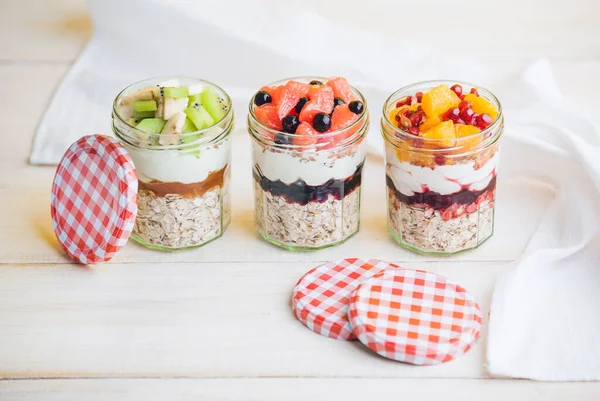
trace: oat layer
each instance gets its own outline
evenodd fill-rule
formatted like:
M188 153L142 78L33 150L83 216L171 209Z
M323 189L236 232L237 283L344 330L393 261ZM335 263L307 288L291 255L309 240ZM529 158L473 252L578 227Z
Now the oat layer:
M228 201L222 202L221 197L225 196L220 187L215 187L201 196L193 198L185 198L175 194L169 194L163 197L156 196L153 191L143 190L138 191L138 212L132 236L142 243L152 246L177 249L201 245L220 236L227 225L229 220ZM224 210L222 223L222 205L225 205Z
M269 192L262 189L255 180L255 223L259 232L269 240L281 245L292 248L298 248L315 249L336 244L348 238L359 230L359 217L360 187L348 194L341 200L337 200L330 194L325 202L310 202L305 205L294 203L289 203L282 197L273 195Z
M493 226L494 208L493 203L487 200L482 202L474 212L465 214L449 220L444 220L440 211L436 210L426 205L407 205L398 200L392 189L388 188L388 228L392 236L402 245L406 245L424 253L452 253L476 247L490 237L493 232Z

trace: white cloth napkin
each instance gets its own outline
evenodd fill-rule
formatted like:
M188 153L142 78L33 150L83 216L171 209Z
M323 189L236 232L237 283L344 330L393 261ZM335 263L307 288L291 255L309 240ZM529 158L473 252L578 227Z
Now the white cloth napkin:
M594 314L600 299L600 273L597 267L600 251L591 244L598 235L600 174L599 149L600 134L594 126L562 102L548 62L534 64L519 77L494 76L494 70L472 60L443 58L419 46L398 42L397 38L380 36L376 31L377 21L366 21L359 27L331 21L303 3L257 0L250 2L222 1L88 0L95 28L94 36L58 89L38 129L30 159L33 164L56 164L65 150L74 140L86 134L110 131L110 112L113 99L126 84L152 76L185 75L205 78L223 86L232 97L237 115L237 131L244 131L247 104L256 88L270 81L297 75L345 76L364 93L369 102L372 124L369 141L375 151L381 152L382 143L379 132L380 109L386 97L394 90L408 83L426 79L449 78L479 83L498 94L504 106L507 123L501 158L501 178L522 177L551 185L557 194L522 257L503 271L494 291L489 329L488 368L492 375L549 380L600 380L600 341L595 341L600 325Z

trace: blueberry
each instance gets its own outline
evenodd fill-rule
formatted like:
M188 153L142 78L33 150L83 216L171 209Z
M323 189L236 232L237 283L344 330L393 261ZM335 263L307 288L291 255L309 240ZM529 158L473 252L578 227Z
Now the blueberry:
M260 91L255 95L254 102L256 106L260 106L264 104L270 103L272 102L272 98L270 94L264 91Z
M308 84L318 86L320 86L324 84L320 81L316 80L313 80Z
M362 113L364 108L364 104L360 101L356 100L351 102L350 101L349 107L350 111L351 111L356 114L360 114Z
M340 98L336 98L338 97L334 98L334 108L340 105L345 104L344 100Z
M320 132L324 132L328 130L330 128L331 124L331 118L328 114L324 113L319 113L314 116L312 124L315 130L319 131Z
M298 116L294 115L289 115L285 117L284 117L282 121L282 130L287 133L295 133L300 123Z
M305 105L309 100L307 97L302 97L298 102L295 107L295 111L299 114Z
M277 144L283 145L287 145L291 144L292 140L291 135L283 134L284 133L279 133L275 135L274 142Z

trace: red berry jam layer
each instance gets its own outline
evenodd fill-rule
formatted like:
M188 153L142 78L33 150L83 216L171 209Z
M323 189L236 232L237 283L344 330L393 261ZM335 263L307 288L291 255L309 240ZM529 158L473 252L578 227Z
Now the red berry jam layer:
M272 181L261 174L260 170L256 165L253 171L254 179L258 182L263 191L269 192L274 196L282 197L289 203L296 203L304 206L310 202L317 202L321 203L327 201L330 194L337 200L341 200L360 186L363 163L360 163L352 176L342 180L336 179L331 179L320 185L315 186L306 184L304 180L300 179L290 184L286 184L278 180Z
M456 205L467 205L475 203L484 195L495 191L496 183L496 176L494 175L487 186L481 190L475 191L469 189L468 186L464 186L461 190L453 194L443 195L434 191L426 191L422 193L415 193L410 196L403 194L395 188L392 178L386 175L387 186L392 190L399 201L407 205L420 204L428 205L435 210L444 210Z

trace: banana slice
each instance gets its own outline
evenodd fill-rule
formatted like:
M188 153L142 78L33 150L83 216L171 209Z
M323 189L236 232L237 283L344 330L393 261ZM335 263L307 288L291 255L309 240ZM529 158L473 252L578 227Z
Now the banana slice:
M187 107L188 102L188 98L176 98L178 99L170 98L163 98L163 111L162 109L163 114L162 118L168 120L177 113L183 112Z
M180 112L175 114L168 120L163 129L159 138L159 143L162 145L171 145L179 143L179 134L181 134L185 124L186 116L184 112Z
M123 105L131 104L133 101L154 100L160 97L160 89L157 85L152 87L149 87L141 89L129 95L122 97L120 103Z

